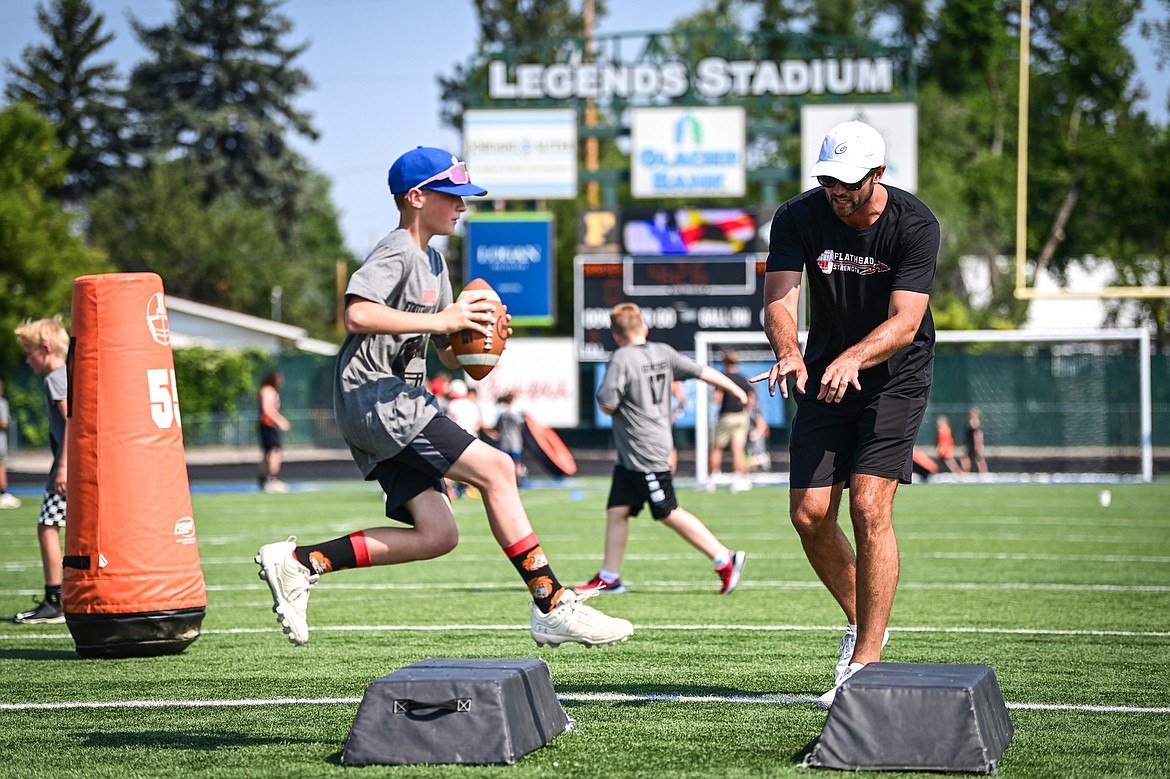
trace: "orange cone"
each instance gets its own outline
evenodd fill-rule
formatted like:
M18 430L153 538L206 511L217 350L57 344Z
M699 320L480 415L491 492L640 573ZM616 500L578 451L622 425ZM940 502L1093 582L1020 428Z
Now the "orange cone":
M180 653L198 637L206 606L206 591L200 565L184 451L179 400L161 277L152 273L121 273L79 277L74 283L70 358L67 516L62 600L67 624L82 657L128 657Z

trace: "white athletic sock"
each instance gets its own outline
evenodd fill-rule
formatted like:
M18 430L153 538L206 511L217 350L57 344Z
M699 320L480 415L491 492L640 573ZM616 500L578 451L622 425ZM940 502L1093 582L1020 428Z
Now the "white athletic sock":
M608 584L611 584L620 578L620 574L621 573L602 568L599 574L601 580Z
M712 558L715 568L720 569L726 566L731 560L731 549L725 549Z

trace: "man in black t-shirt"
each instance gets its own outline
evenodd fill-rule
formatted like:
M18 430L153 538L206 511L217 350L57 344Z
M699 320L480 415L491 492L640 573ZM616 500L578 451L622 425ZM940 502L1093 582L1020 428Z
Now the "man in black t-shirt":
M898 577L898 551L892 523L893 499L899 483L911 483L913 447L926 407L932 376L935 333L929 305L940 241L939 223L927 207L910 193L881 183L885 170L885 142L873 127L854 121L835 126L825 138L813 173L820 186L783 203L773 218L765 284L765 329L777 358L775 366L752 381L768 380L770 393L788 396L787 378L793 378L797 408L791 428L790 514L810 563L843 610L849 624L841 643L833 688L819 699L822 706L831 706L837 687L863 665L880 660ZM797 313L802 276L806 271L811 319L805 353L799 351ZM856 554L836 520L844 488L850 488L850 513L857 544Z

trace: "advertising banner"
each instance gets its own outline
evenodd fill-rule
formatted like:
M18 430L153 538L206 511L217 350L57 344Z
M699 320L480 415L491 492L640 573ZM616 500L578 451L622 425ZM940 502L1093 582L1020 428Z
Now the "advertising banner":
M529 414L546 426L557 428L576 428L579 424L579 372L572 341L568 338L525 338L516 336L510 339L497 365L483 380L471 382L476 388L485 426L494 427L499 410L497 405L501 397L512 394L516 411Z
M465 157L474 182L488 191L488 199L571 199L577 196L577 115L574 109L537 109L479 110L471 109L463 114L463 130Z
M512 316L512 326L535 326L552 324L555 320L553 215L547 212L482 212L466 215L466 242L465 283L475 278L482 278L493 287Z
M631 187L633 196L639 198L684 197L742 197L746 190L745 146L746 142L745 110L741 107L703 108L698 107L635 108L631 112Z

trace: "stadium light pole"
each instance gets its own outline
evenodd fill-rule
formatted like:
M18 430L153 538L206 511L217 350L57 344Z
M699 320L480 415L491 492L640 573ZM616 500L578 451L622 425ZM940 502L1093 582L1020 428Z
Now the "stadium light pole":
M584 0L583 9L583 32L584 42L583 61L591 62L594 21L594 0ZM596 135L590 134L586 139L585 167L588 172L595 173L599 167L599 144ZM600 182L592 178L587 183L587 204L589 208L595 210L600 208ZM595 98L586 97L584 125L591 130L597 125L597 112Z
M1018 296L1028 288L1026 268L1027 226L1027 176L1029 143L1028 138L1029 87L1030 75L1030 0L1021 0L1020 23L1017 165L1016 208L1016 290Z

